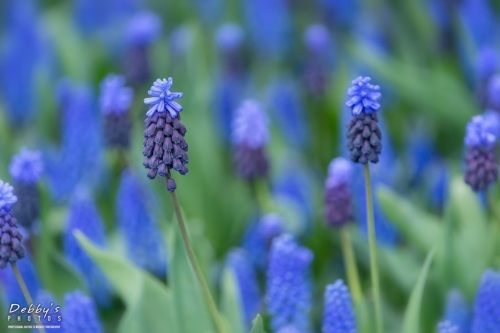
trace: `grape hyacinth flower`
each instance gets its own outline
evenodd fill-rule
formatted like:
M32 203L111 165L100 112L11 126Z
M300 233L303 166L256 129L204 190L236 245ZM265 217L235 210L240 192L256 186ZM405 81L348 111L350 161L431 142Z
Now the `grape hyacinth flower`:
M312 94L318 95L325 92L329 78L329 74L331 67L333 51L332 50L331 35L328 29L324 25L318 24L312 24L304 31L304 41L307 51L307 57L304 70L304 81L306 89Z
M102 271L83 250L73 233L77 230L83 233L86 237L99 246L105 246L106 240L105 235L104 226L96 206L84 189L78 189L76 194L71 203L69 209L69 214L64 233L63 239L65 256L69 262L77 271L81 276L87 288L99 304L105 306L109 305L111 288L109 283Z
M342 280L337 280L335 283L327 286L324 297L324 311L322 329L322 333L357 333L357 327L350 294L348 288Z
M1 242L0 251L0 269L4 269L8 263L16 263L17 261L25 256L25 249L21 242L22 240L22 236L18 228L17 221L12 212L12 205L17 202L17 198L13 193L13 187L6 183L0 180L0 244Z
M255 271L249 256L247 252L244 249L238 248L230 251L227 256L226 261L227 266L233 273L237 283L245 322L247 326L251 325L252 320L257 314L261 306L260 297L260 293Z
M226 144L231 142L231 130L235 112L244 95L244 82L241 78L227 75L221 75L216 84L218 86L214 90L214 107L215 119L217 119L218 133Z
M466 149L465 164L465 181L475 192L487 190L485 189L497 180L498 176L498 166L495 155L494 146L498 138L493 134L493 130L489 126L489 124L481 114L473 117L471 121L467 124L465 142Z
M474 305L474 317L472 325L471 333L483 333L500 332L500 273L497 272L490 269L485 272L482 277L478 292L477 293Z
M232 126L232 141L235 148L234 153L234 160L237 173L244 179L251 181L257 178L267 176L269 168L269 163L265 148L269 138L268 123L268 119L261 106L256 100L245 100L241 105L237 111Z
M126 40L128 47L125 56L125 70L128 82L133 86L137 86L146 82L150 76L150 68L148 56L148 48L157 38L161 31L162 25L160 17L151 12L145 11L136 14L131 19L128 25L126 33L127 33Z
M235 78L240 78L243 76L245 69L245 60L242 46L243 44L245 35L243 30L239 25L232 23L225 23L216 30L214 38L214 42L222 57L221 65L224 76L229 76Z
M245 233L243 240L243 247L247 252L255 266L261 269L267 267L268 255L273 240L284 232L284 227L282 218L276 214L267 214L254 223L251 223Z
M276 333L303 333L294 325L288 325L278 330Z
M103 329L99 319L97 310L92 298L85 296L81 291L74 291L74 292L66 294L64 298L64 306L61 314L62 318L61 327L64 332L85 332L99 333L103 332Z
M57 323L61 323L57 320L60 315L62 320L61 311L61 307L54 297L51 293L44 290L40 290L36 295L35 302L35 306L39 304L43 308L48 309L47 315L41 316L41 324L47 325Z
M144 134L144 140L143 144L144 148L143 154L145 158L143 164L145 168L149 169L147 176L151 179L155 178L157 174L163 177L167 177L167 187L170 192L175 191L176 187L175 181L169 176L172 169L177 171L182 175L188 174L188 170L185 165L189 160L187 153L188 149L188 145L185 140L186 128L180 121L180 113L184 108L174 100L183 97L182 93L169 91L173 83L172 77L164 80L157 79L154 84L148 92L151 97L144 99L144 103L151 105L144 123L146 127Z
M365 164L369 162L378 163L380 154L382 150L382 134L378 124L377 112L380 107L379 100L381 96L379 85L370 85L371 77L359 77L352 81L352 86L348 91L349 100L347 101L346 105L351 108L352 118L347 125L348 129L347 135L348 141L347 145L351 153L350 157L354 162Z
M100 105L101 112L104 116L104 140L106 145L111 148L121 148L125 149L129 147L130 141L131 122L129 112L133 99L133 90L125 85L125 77L120 75L114 75L110 74L101 82Z
M44 171L42 156L41 151L31 151L23 147L19 153L12 158L9 168L10 174L15 183L16 193L19 199L17 204L14 208L14 213L19 223L25 227L30 228L35 220L39 217L39 212L40 198L39 189L37 184Z
M293 325L301 332L309 332L310 328L309 313L311 309L312 295L309 271L313 258L312 252L306 248L299 246L293 237L288 234L284 234L274 239L271 249L267 274L267 292L266 297L268 313L271 315L271 327L275 332L288 325Z
M499 74L492 76L488 82L487 89L487 107L492 110L499 111L500 113L500 74Z
M138 266L158 276L162 277L166 276L167 265L166 258L167 257L161 233L153 219L148 208L148 198L140 183L131 170L125 170L122 174L119 188L117 193L116 202L116 212L121 232L124 238L128 254L128 258Z
M456 326L456 333L466 333L470 332L471 320L471 312L467 303L466 299L459 290L452 290L448 293L446 301L445 312L442 319L442 322L448 322L454 326Z
M352 172L352 165L347 159L340 157L333 160L330 164L328 170L328 177L325 184L324 209L324 216L328 225L334 227L341 227L349 222L353 221L353 214L351 202L350 184L350 180Z

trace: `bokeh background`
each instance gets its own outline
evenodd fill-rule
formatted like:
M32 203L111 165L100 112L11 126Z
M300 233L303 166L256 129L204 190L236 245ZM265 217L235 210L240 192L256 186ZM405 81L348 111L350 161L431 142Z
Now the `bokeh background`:
M351 114L345 105L347 88L356 76L372 76L372 82L381 86L381 125L385 136L381 162L372 168L375 196L375 212L387 332L400 332L411 293L428 252L436 247L435 261L427 279L419 320L423 332L434 332L438 321L444 316L448 292L458 289L470 310L483 271L500 266L498 242L491 238L493 223L488 217L484 196L474 194L463 182L463 139L467 122L474 115L500 106L491 96L497 96L500 87L490 86L498 68L499 1L475 0L198 0L182 1L128 0L76 0L68 1L0 0L0 179L16 185L9 172L10 159L24 147L42 152L44 171L39 183L40 216L24 230L29 255L18 263L33 295L46 290L62 305L66 294L78 289L93 297L105 332L124 332L124 314L131 306L114 281L99 288L86 275L102 280L102 273L88 273L95 264L88 260L77 265L69 249L73 230L96 224L83 233L114 256L132 262L164 285L171 275L173 208L163 179L148 180L142 162L142 145L147 92L155 79L173 77L172 91L184 92L182 121L187 128L186 140L189 144L189 173L185 176L175 175L178 196L188 222L196 251L215 295L221 294L221 276L230 249L241 248L257 254L251 239L268 213L315 254L310 274L314 292L310 317L315 332L320 330L324 286L346 276L337 232L325 226L323 218L323 190L329 162L336 156L347 156L344 125ZM265 197L273 203L271 211L259 204L252 186L237 176L232 159L231 124L236 109L247 98L257 99L270 119L268 151L271 167ZM129 150L110 149L104 144L103 115L99 102L102 80L109 74L123 75L135 94L130 109L132 128ZM352 182L356 221L350 228L367 301L371 301L362 170L356 167ZM265 293L265 269L261 265L265 252L253 263L263 300L259 308L267 328ZM20 296L7 269L1 272L5 306ZM143 203L130 214L137 218L134 227L128 226L124 212L138 202ZM147 310L160 318L166 311L157 308Z

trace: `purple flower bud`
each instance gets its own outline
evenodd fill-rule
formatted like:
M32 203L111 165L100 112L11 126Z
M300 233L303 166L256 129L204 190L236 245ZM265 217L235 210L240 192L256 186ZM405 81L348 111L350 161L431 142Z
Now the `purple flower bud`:
M340 227L353 220L353 215L350 188L350 179L352 171L352 167L351 162L341 157L335 159L330 163L329 168L328 177L325 184L324 209L324 216L328 225L333 226Z

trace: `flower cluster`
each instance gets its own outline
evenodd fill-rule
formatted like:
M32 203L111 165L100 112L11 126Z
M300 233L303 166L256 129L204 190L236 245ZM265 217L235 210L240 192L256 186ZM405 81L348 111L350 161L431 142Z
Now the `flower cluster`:
M351 203L351 195L349 187L352 170L352 164L346 159L339 157L332 161L329 166L328 177L325 184L324 207L324 216L328 225L340 227L353 220L353 215Z
M468 124L466 130L465 144L466 148L465 165L465 182L470 185L474 191L480 191L484 190L491 184L497 180L498 176L498 165L496 159L494 148L497 138L489 123L483 115L473 117Z
M448 322L457 328L457 333L465 333L469 332L471 323L471 312L467 303L466 299L459 290L451 290L447 295L445 311L442 322Z
M378 125L378 119L377 112L380 107L379 100L381 95L379 86L370 84L371 78L367 77L359 77L352 81L352 86L348 91L349 100L345 103L351 110L352 118L347 125L347 137L348 141L347 146L351 153L350 158L355 162L365 164L369 162L378 163L380 154L382 150L382 133Z
M268 119L258 102L254 100L245 100L237 111L232 126L232 142L235 147L234 158L237 172L245 179L250 180L267 175L269 167L268 157L265 150L265 146L269 140Z
M267 275L267 292L266 297L268 308L268 312L271 316L271 327L275 332L288 325L293 325L301 332L306 332L310 329L309 314L312 304L312 300L311 287L309 279L309 270L313 259L313 255L311 251L298 245L294 238L288 234L284 234L274 239L269 257L269 263Z
M97 310L93 300L79 291L76 291L65 295L65 304L61 314L62 318L63 318L62 325L64 332L86 332L99 333L103 332L103 329L99 319Z
M13 193L13 187L8 184L0 180L0 245L0 269L5 268L9 262L14 263L25 256L25 249L21 242L23 238L17 226L17 221L13 216L11 212L11 208L14 203L17 202L17 198Z
M500 332L500 273L496 272L492 270L488 270L483 274L478 292L474 304L474 318L471 331L475 333L479 333Z
M144 148L143 154L145 158L143 164L145 168L149 169L148 176L150 179L154 179L158 173L162 177L168 176L168 187L169 191L174 191L176 187L175 182L169 177L171 169L178 171L182 175L187 174L188 170L185 165L190 161L187 154L188 149L188 145L185 140L186 128L180 121L180 113L183 109L181 105L174 101L174 99L181 98L183 94L170 92L173 81L171 77L170 79L156 80L148 93L151 97L145 99L144 103L152 105L147 113L147 117L144 122L146 128L144 132L144 140L143 144Z
M356 333L357 329L355 317L351 302L351 298L349 290L342 280L337 280L334 284L328 285L325 292L324 298L325 305L324 310L322 330L323 333Z

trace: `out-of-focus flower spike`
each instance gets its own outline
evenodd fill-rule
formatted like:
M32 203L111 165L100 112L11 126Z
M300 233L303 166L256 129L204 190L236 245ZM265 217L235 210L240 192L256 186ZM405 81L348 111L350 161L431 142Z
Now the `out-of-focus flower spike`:
M447 321L443 321L445 322L440 322L438 326L439 333L458 333L460 332L458 328L458 327Z
M327 224L332 227L340 227L354 220L351 201L350 185L352 170L352 165L350 161L344 158L340 157L333 160L329 165L328 176L325 184L324 207L324 216Z
M455 289L450 291L447 296L446 301L445 308L445 312L442 319L443 322L448 322L457 329L456 333L466 333L470 332L471 322L472 317L470 308L465 298L460 291Z
M283 234L273 240L271 249L267 274L267 291L266 295L267 307L268 312L271 316L271 327L275 332L289 325L293 325L302 332L309 332L310 328L310 323L309 314L312 304L311 283L309 273L311 263L313 259L313 255L311 251L298 245L294 238L288 234Z
M257 178L266 176L269 169L269 163L265 148L269 139L268 119L261 106L256 100L245 100L241 105L237 111L232 126L232 141L235 149L234 154L234 159L237 173L243 178L247 180L253 180Z
M333 62L333 48L332 37L327 27L320 24L313 24L308 26L304 33L304 41L307 51L307 56L303 72L305 86L308 92L314 95L320 95L324 93L327 88L327 85L332 68Z
M109 305L110 300L111 288L109 283L101 269L97 266L81 247L73 233L78 230L94 243L99 246L106 246L106 240L104 226L96 206L89 196L87 190L79 188L70 205L68 219L65 227L63 240L64 242L64 252L67 259L78 272L81 276L86 286L97 302L101 305L105 306Z
M474 304L474 317L472 325L471 333L481 333L500 332L500 273L497 272L490 269L483 274Z
M257 314L261 306L260 293L255 271L254 272L254 267L250 257L244 249L238 248L230 251L227 256L226 260L226 264L229 269L231 269L236 279L243 308L244 316L246 324L249 328L253 319Z
M158 276L162 277L166 276L167 267L165 246L162 239L161 234L148 209L147 202L148 202L146 194L138 180L131 170L125 170L122 174L119 188L117 193L116 204L115 206L120 228L125 241L128 257L133 262L140 267Z
M473 41L477 47L480 47L491 43L494 34L490 32L495 30L495 22L492 10L487 0L463 0L459 6L459 13L462 25L465 27L465 31L471 36Z
M81 291L74 291L74 292L66 294L64 300L64 306L61 315L63 319L61 325L65 333L66 332L83 332L102 333L103 331L102 325L100 321L96 307L92 298L85 296Z
M324 309L322 329L322 333L357 333L357 327L350 293L347 287L342 280L337 280L335 283L327 286L324 296Z

